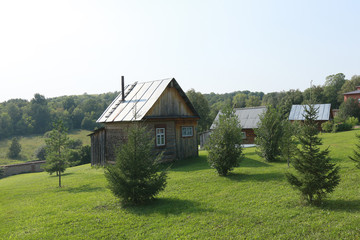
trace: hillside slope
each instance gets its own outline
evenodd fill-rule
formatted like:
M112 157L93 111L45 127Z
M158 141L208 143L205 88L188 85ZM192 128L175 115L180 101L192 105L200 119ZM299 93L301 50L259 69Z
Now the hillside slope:
M169 177L166 189L159 195L157 200L145 206L122 208L107 188L102 168L94 169L87 165L69 168L63 178L64 188L57 188L57 178L44 173L36 173L13 176L0 180L0 239L127 239L172 239L177 238L214 239L255 239L360 239L360 172L347 157L351 153L355 140L354 136L358 131L347 132L322 135L325 146L330 145L331 155L341 168L341 183L321 207L302 206L299 202L299 195L285 180L284 174L287 170L287 163L264 163L255 153L255 149L246 149L244 162L228 177L220 177L206 164L206 152L200 152L200 157L176 163L169 172Z
M11 159L7 157L8 150L11 143L11 139L0 140L0 165L4 165L22 163L29 161L38 160L34 158L34 153L36 149L45 143L45 138L41 135L32 135L30 136L20 137L20 143L22 147L21 156L19 159ZM90 145L90 137L86 136L91 132L86 130L74 130L69 133L69 137L72 139L80 139L83 143L83 145Z

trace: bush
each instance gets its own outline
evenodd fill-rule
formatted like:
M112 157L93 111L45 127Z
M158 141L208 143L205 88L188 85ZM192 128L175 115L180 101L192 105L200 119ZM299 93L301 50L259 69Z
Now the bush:
M279 111L273 107L269 106L266 112L260 116L260 122L257 129L255 129L256 138L254 142L258 145L256 150L258 154L262 157L268 162L273 162L278 160L281 155L281 149L280 149L284 132L282 117Z
M71 149L70 148L68 158L69 166L71 167L76 166L80 164L80 152L79 150Z
M20 155L21 150L22 148L19 142L18 138L14 137L12 140L10 148L9 147L8 157L12 159L18 158Z
M237 117L233 111L228 110L221 114L220 116L215 128L210 136L209 142L206 147L209 153L208 157L208 161L211 167L215 168L219 175L226 176L233 168L238 166L242 156L242 150L241 146L242 142L242 133L240 124Z
M347 131L351 130L353 126L350 124L343 122L345 123L335 123L333 126L333 132L346 131Z
M333 131L333 127L334 123L332 121L328 121L321 124L321 126L322 130L326 132L331 132Z
M108 182L108 187L116 197L120 199L123 204L140 204L152 199L161 191L165 188L167 175L165 171L160 171L160 167L158 163L162 156L161 154L157 156L153 153L154 140L150 136L149 131L144 126L136 125L129 128L128 133L128 139L126 144L122 145L117 154L116 162L115 166L111 165L107 165L105 171L105 176Z
M91 162L91 147L88 145L84 145L86 146L82 146L80 150L80 164L86 164Z
M36 149L34 153L35 158L39 159L40 160L45 160L46 158L46 145L42 145Z
M5 168L0 166L0 179L4 177L5 175Z
M82 141L79 139L77 139L73 140L75 139L70 139L68 143L68 148L73 149L80 149L82 146Z
M350 117L344 122L347 124L351 125L353 127L359 124L359 122L358 118L354 117Z

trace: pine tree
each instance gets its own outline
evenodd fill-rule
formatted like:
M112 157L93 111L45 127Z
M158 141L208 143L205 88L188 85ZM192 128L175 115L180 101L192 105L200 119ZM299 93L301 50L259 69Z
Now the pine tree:
M317 114L317 109L315 109L314 105L307 105L305 108L305 119L299 137L301 147L297 149L296 156L292 159L291 164L297 172L294 174L289 172L286 175L288 182L301 192L302 198L308 202L308 203L317 205L321 203L324 197L329 193L333 192L335 188L340 182L339 167L334 164L332 164L329 155L329 149L321 150L320 149L322 142L318 135L318 126L316 122Z
M119 198L124 205L131 204L141 204L155 198L154 197L161 191L165 189L167 174L165 171L161 171L159 163L161 159L162 155L157 155L153 152L154 142L148 130L140 124L137 124L129 128L128 133L128 142L121 146L117 154L116 163L115 165L106 165L105 176L108 182L108 186L115 196Z
M20 153L22 148L19 142L18 138L14 137L11 142L11 144L9 148L8 157L12 159L15 159L19 157Z
M209 153L208 156L208 161L211 167L215 168L219 175L225 176L235 167L239 166L240 161L242 156L242 150L241 146L242 142L242 131L241 126L238 119L233 110L228 109L223 112L220 116L215 128L210 136L208 145L206 147Z
M356 163L356 167L359 168L360 168L360 144L356 144L356 149L354 149L353 156L350 156L348 157ZM356 136L359 142L360 142L360 134L357 134Z
M59 178L59 187L61 187L61 175L66 169L68 165L67 158L68 160L68 145L69 139L67 134L67 130L63 125L62 121L58 121L57 123L53 124L53 128L50 132L47 139L45 140L46 144L46 162L44 166L43 165L44 170L51 174L56 172Z
M260 118L260 123L257 129L255 129L257 149L257 153L262 157L268 162L272 162L277 161L281 154L280 148L281 142L283 135L282 121L282 117L278 110L269 105L267 110Z

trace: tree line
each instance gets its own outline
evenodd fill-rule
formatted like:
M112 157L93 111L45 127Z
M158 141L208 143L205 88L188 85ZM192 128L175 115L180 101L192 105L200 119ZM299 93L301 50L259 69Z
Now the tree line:
M75 129L80 129L93 130L101 125L95 123L97 119L118 94L117 92L116 92L97 95L90 95L86 94L75 96L66 96L46 99L43 95L37 93L30 101L22 99L14 99L1 103L0 104L0 139L2 139L14 136L24 136L32 134L43 134L52 129L52 123L61 120L66 128L70 130Z
M13 99L0 104L0 139L16 136L25 136L31 134L43 134L51 129L51 123L61 120L66 128L70 130L75 129L80 129L93 130L102 126L96 123L96 121L107 107L115 98L120 93L116 92L104 93L106 94L92 95L85 94L74 96L65 96L53 98L46 98L42 95L37 93L30 101L22 99ZM360 75L355 75L350 79L346 79L345 75L341 73L331 75L327 76L323 85L315 85L303 91L292 89L288 91L273 92L265 94L264 92L236 91L231 93L219 94L213 93L207 94L203 94L192 89L187 91L187 95L201 117L198 132L202 132L209 129L219 110L229 107L233 107L238 108L271 105L275 107L281 106L286 113L290 112L292 104L302 104L313 98L313 103L331 103L333 109L340 108L340 116L349 117L349 116L360 117L360 110L357 103L353 101L343 102L343 93L353 91L360 85Z
M314 104L321 103L331 103L332 109L339 109L339 117L341 121L349 117L353 117L360 118L360 109L358 104L356 101L352 100L344 102L343 94L347 92L356 91L356 86L360 86L360 75L355 75L350 78L352 79L347 79L343 73L339 73L327 76L323 85L314 85L304 90L303 92L298 89L293 89L286 91L265 93L261 92L237 91L231 93L219 94L213 93L207 94L203 94L192 89L187 91L187 95L197 111L201 118L199 122L199 133L208 130L213 122L219 110L222 110L230 107L237 108L263 106L270 106L283 109L283 114L290 114L291 106L295 104L304 104L310 101Z

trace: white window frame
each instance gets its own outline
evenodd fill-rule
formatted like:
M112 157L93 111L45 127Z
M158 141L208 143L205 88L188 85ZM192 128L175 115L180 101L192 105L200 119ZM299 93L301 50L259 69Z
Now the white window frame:
M160 127L155 129L156 133L156 146L165 146L166 144L166 136L165 131L167 130L163 127Z
M246 139L246 132L241 132L242 138L242 139Z
M182 126L182 137L192 137L194 135L193 132L193 127L191 126Z

